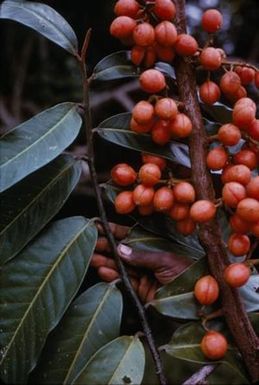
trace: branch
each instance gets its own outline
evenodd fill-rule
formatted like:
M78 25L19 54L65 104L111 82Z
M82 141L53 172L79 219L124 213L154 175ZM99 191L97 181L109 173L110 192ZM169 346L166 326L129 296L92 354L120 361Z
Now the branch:
M206 378L216 369L217 365L211 364L212 365L208 365L204 366L195 373L185 381L184 382L182 385L202 385L207 384Z
M93 137L92 122L89 99L89 81L87 76L85 63L78 56L77 58L80 64L83 82L83 89L84 121L86 130L87 148L87 155L90 173L96 197L100 218L112 251L114 258L119 270L122 281L129 296L137 310L148 345L154 362L158 378L161 385L166 385L166 379L163 371L161 359L158 351L149 325L147 319L144 307L140 301L132 286L125 267L118 253L116 242L110 228L102 198L101 190L98 183L97 174L95 167L95 158L93 142Z
M230 287L225 283L223 276L223 271L229 263L225 247L223 243L219 225L216 219L205 224L200 225L199 230L199 239L207 254L209 266L211 272L218 282L220 289L222 301L222 307L227 324L242 355L248 371L253 382L259 381L259 340L250 322L239 294L237 290ZM192 178L198 199L206 199L214 202L215 194L211 177L206 167L206 158L208 142L198 101L196 90L196 80L194 68L189 64L188 59L183 58L179 58L176 62L175 68L180 97L185 106L187 115L191 118L193 125L193 129L190 139L190 154L192 166ZM176 21L178 33L186 33L185 0L175 0L177 11Z

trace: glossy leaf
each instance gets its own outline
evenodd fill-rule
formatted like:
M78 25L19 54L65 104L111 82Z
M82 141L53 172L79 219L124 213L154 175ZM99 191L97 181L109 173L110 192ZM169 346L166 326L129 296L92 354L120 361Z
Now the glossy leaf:
M25 383L29 373L35 366L49 332L57 325L81 284L87 270L95 245L97 237L96 228L92 222L80 217L73 217L58 221L49 226L39 237L30 244L13 260L3 266L0 279L0 308L1 314L0 327L1 331L0 342L3 354L1 360L1 377L4 382L11 383Z
M74 55L76 55L78 50L78 43L76 35L72 28L68 23L61 15L48 5L30 1L23 1L5 0L0 7L0 18L12 20L28 26Z
M151 154L158 155L182 165L190 168L190 162L188 152L188 146L180 142L172 141L168 144L164 146L156 145L152 140L150 134L139 134L134 132L129 129L129 125L131 117L131 113L121 113L105 120L98 126L97 131L101 137L111 142L121 146L141 152L143 151Z
M1 194L0 240L0 264L4 263L15 256L46 224L61 208L77 183L81 173L81 165L79 161L75 161L71 156L66 155L62 155L43 168L35 172L6 191Z
M120 385L125 383L137 385L141 384L144 372L145 360L144 348L139 339L135 337L123 336L112 341L96 352L96 353L90 360L76 379L71 383L74 385L80 384L87 385Z
M35 383L40 384L69 384L74 380L90 358L96 351L109 342L119 336L120 326L122 311L122 297L119 291L114 284L99 283L89 289L78 297L70 306L61 322L51 335L44 350L41 361L42 363L34 375Z
M56 157L67 147L71 144L78 134L81 126L81 118L77 111L77 106L73 103L62 103L42 112L3 135L0 141L0 172L1 176L0 183L0 192L10 187L22 179L29 174L48 163Z
M232 121L232 109L221 103L216 103L213 105L209 105L202 103L201 102L201 107L203 111L203 112L207 114L209 118L218 123L222 124L231 123Z

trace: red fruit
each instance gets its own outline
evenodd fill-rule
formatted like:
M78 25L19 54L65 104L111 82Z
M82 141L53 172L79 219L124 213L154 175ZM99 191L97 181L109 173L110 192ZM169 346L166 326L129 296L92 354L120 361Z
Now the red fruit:
M222 76L220 82L220 87L223 93L232 95L236 93L241 86L241 81L238 75L238 74L233 71L229 71Z
M173 48L171 47L164 47L157 44L155 46L155 50L157 55L160 60L171 63L174 60L175 56L175 52Z
M201 223L209 221L214 218L214 217L216 213L216 208L214 204L210 201L206 200L199 200L192 204L190 211L190 215L191 219L195 222Z
M225 149L221 146L219 146L209 151L206 161L207 165L208 168L212 170L219 170L225 167L226 164L228 160L228 154Z
M148 68L153 67L154 64L157 58L156 52L153 46L149 46L151 47L147 47L146 50L143 64L145 68Z
M202 339L201 344L201 349L204 355L208 358L214 360L218 360L222 359L225 355L227 351L228 347L228 344L226 338L220 333L212 330L207 332L206 333Z
M144 22L142 23L137 25L134 30L133 33L133 38L136 45L144 47L150 46L154 43L155 39L155 31L152 25L146 22Z
M254 139L258 141L259 141L259 119L254 119L250 125L248 126L247 131L250 136Z
M228 266L224 271L224 278L227 284L230 286L235 288L243 286L248 280L250 276L250 270L248 266L247 266L243 263L233 263Z
M220 128L218 132L218 140L223 144L226 146L233 146L237 144L241 138L241 134L240 129L236 126L230 123L229 124L225 124L222 126Z
M248 232L249 232L251 225L252 224L245 221L236 214L234 214L230 219L230 224L232 229L237 233L244 234Z
M209 33L214 33L218 31L221 28L223 20L222 14L217 10L215 9L210 9L206 11L203 14L201 23L204 30L205 31Z
M175 118L174 120L170 121L169 128L172 134L177 137L180 138L184 138L190 135L190 134L192 130L192 123L188 116L183 113L178 113Z
M253 68L242 67L240 71L239 72L239 76L243 85L248 85L248 84L253 82L255 77L255 70L251 69Z
M158 120L153 126L151 134L153 142L154 142L157 144L162 146L166 144L170 141L171 135L168 126L168 122L164 120Z
M170 210L173 205L174 201L174 197L172 189L171 189L167 187L160 187L155 193L153 203L154 207L156 211L166 211Z
M173 207L172 208L169 213L169 215L173 220L178 221L185 219L189 216L189 205L181 203L174 203Z
M161 177L161 171L159 167L155 164L151 163L146 163L140 168L139 173L139 178L141 182L143 185L151 187L158 183Z
M132 191L123 191L116 196L114 204L115 206L116 212L120 214L128 214L134 210L135 208L135 204L133 199L133 195Z
M181 56L192 56L197 52L198 48L198 44L196 40L190 35L186 34L180 34L179 36L178 34L177 40L175 46L176 53Z
M219 293L219 287L217 282L214 277L210 275L206 275L199 279L196 283L194 289L194 295L201 305L209 305L213 303L218 299Z
M147 206L138 206L138 210L140 215L145 216L150 215L154 212L154 208L152 203L151 205Z
M140 6L136 0L120 0L115 4L114 11L117 16L128 16L132 18L136 18L139 11L140 10Z
M255 222L259 221L259 201L255 199L251 198L245 198L238 203L236 212L239 217L248 222Z
M145 55L145 51L146 51L144 47L141 47L136 45L132 48L131 53L131 61L137 66L139 66L142 62L144 59Z
M235 103L235 107L239 106L246 107L252 107L256 112L256 105L254 101L251 98L245 97L243 98L242 98Z
M229 239L228 242L228 248L231 253L236 256L242 256L246 254L247 254L250 249L250 240L248 236L243 234L232 234Z
M240 86L238 90L233 94L233 101L234 103L242 98L246 97L247 96L247 92L245 88L242 86Z
M186 182L179 182L181 183L177 183L174 187L173 190L176 201L180 203L193 203L195 200L195 191L193 187L190 183Z
M135 106L132 111L132 116L135 121L140 124L147 124L151 122L154 116L154 108L152 104L146 101L139 101Z
M161 119L167 120L171 120L175 118L177 114L178 110L177 106L175 102L172 98L167 98L169 97L165 98L162 98L157 101L155 105L155 114Z
M145 163L151 163L157 165L160 169L161 171L165 169L167 162L166 164L166 160L160 157L144 153L142 153L142 162Z
M251 226L250 230L255 237L259 238L259 222L255 222L257 223L253 223Z
M152 204L155 192L153 188L142 185L144 184L140 184L134 189L133 194L133 198L134 202L136 205L145 206L149 206Z
M244 150L241 150L233 156L233 162L236 164L241 164L245 165L250 169L252 170L256 168L257 166L257 157L255 153L251 150L247 149L242 149Z
M255 74L255 80L254 78L255 85L258 89L259 87L259 72L258 70Z
M155 28L155 38L158 44L165 47L171 47L175 45L177 38L177 31L175 27L171 22L167 21L162 21L162 22L158 24Z
M246 197L246 191L245 187L241 184L236 182L229 182L224 185L222 192L222 198L224 203L228 206L233 208L237 207L237 205L240 201Z
M259 202L259 176L256 176L255 178L254 176L246 186L246 190L248 197L250 197L258 200Z
M137 175L133 168L127 164L125 163L120 163L113 167L111 171L111 176L113 181L118 185L123 186L127 186L134 183L136 181Z
M234 108L233 109L233 115L232 113L233 119L233 123L239 127L242 128L248 128L251 124L255 118L255 110L251 107L244 104L240 105L235 104ZM239 101L242 100L241 98Z
M132 34L136 26L136 21L131 18L127 16L120 16L116 18L115 18L112 23L110 27L110 31L111 35L115 37L120 39L129 38Z
M177 231L185 236L189 235L193 233L196 227L196 225L194 221L190 218L189 217L187 218L176 222L176 229Z
M203 49L200 55L200 61L204 69L209 70L211 71L216 70L221 66L222 58L220 53L217 49L212 47L208 47Z
M211 105L217 102L220 98L220 93L221 95L220 89L216 83L212 81L206 81L200 86L199 91L200 97L203 102L207 104Z
M222 182L224 183L233 182L237 182L243 184L241 185L245 185L250 182L251 176L251 172L249 168L247 166L243 165L236 165L232 166L233 165L230 166L225 168L221 176Z
M133 118L131 118L130 125L130 129L135 132L138 133L145 133L150 132L152 127L154 124L154 120L153 120L146 124L140 124L136 122Z
M161 91L166 87L166 83L164 75L159 71L154 69L150 69L145 71L141 74L139 79L141 88L146 92L153 94L153 93L157 93Z
M170 0L155 0L155 4L153 10L156 16L162 20L171 20L175 17L176 11L176 9L174 3Z

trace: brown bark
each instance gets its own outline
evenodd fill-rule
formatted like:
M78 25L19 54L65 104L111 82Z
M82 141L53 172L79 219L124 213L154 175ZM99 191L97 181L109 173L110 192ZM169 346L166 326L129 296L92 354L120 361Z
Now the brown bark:
M222 301L223 310L227 324L242 355L248 371L253 382L259 381L259 339L256 335L249 320L238 291L228 286L223 279L223 271L229 263L225 247L222 240L219 224L216 219L200 226L199 231L199 235L200 241L206 252L208 258L209 266L211 272L219 283ZM192 166L192 179L197 195L197 199L205 199L213 201L215 196L212 180L206 166L206 158L208 143L207 138L197 97L195 70L188 60L188 58L179 58L176 63L175 67L180 99L184 104L187 115L191 118L193 125L193 129L190 139L190 155ZM184 0L176 0L177 14L176 21L178 33L186 33L185 4Z

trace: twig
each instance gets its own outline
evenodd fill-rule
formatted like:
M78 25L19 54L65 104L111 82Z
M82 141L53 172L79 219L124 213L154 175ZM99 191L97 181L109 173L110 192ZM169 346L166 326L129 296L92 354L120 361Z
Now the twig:
M228 258L221 234L220 227L216 219L199 226L199 239L207 254L210 271L217 281L219 285L221 294L223 311L227 324L242 355L252 381L255 382L259 380L259 340L251 324L244 307L243 303L237 290L232 288L227 285L223 277L223 271L229 264ZM206 166L207 144L207 137L198 101L196 87L197 89L195 71L185 58L178 58L175 66L180 98L184 102L187 114L191 118L193 125L193 130L190 136L190 159L191 157L193 183L197 194L197 199L203 199L214 201L215 197L215 193L211 177ZM178 33L186 33L185 0L176 0L177 16L176 15Z
M84 114L84 120L86 132L87 146L87 153L89 169L95 193L100 216L103 226L113 254L120 273L121 278L128 294L135 306L137 310L143 329L155 366L158 378L161 385L166 385L166 379L163 371L162 364L159 353L156 347L154 339L149 325L147 319L144 307L140 301L132 286L125 267L118 253L116 242L110 228L102 198L100 187L98 183L97 174L95 167L95 157L93 143L92 120L89 101L89 80L87 76L86 68L85 64L79 56L78 58L81 70L83 82L83 101L85 113Z
M204 366L195 373L182 384L183 385L202 385L207 384L206 378L216 369L217 365L212 364Z
M222 63L222 65L233 67L237 67L237 66L250 68L256 71L257 73L258 69L256 66L255 66L249 63L239 62L232 61L227 60L223 60Z

